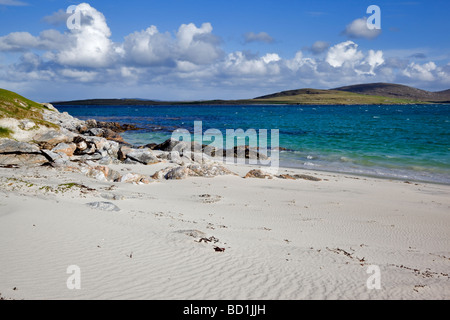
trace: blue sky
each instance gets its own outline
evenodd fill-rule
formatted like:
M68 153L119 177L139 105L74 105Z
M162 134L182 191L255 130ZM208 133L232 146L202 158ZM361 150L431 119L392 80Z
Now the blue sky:
M396 82L430 90L450 89L449 1L377 1L351 0L295 1L291 0L229 1L180 0L158 1L116 1L95 0L87 2L44 0L0 0L0 87L16 91L33 99L44 101L100 97L105 98L137 97L170 100L249 98L278 91L305 87L328 88L359 83L382 82ZM381 7L381 31L368 31L364 20L371 16L365 11L372 3ZM69 5L77 5L82 18L79 29L69 30L65 23L70 14L65 13Z

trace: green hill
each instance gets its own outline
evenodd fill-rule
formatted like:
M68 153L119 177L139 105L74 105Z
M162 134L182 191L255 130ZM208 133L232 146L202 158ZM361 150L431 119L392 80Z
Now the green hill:
M44 125L50 127L58 127L54 124L46 121L43 118L42 112L46 109L50 110L42 104L32 101L20 95L10 91L4 89L0 89L0 119L5 118L12 118L20 120L24 119L28 119L34 122L39 125ZM0 127L0 138L4 137L8 137L13 132L6 128Z
M367 95L350 92L334 90L306 89L300 89L298 90L291 90L260 97L253 99L253 101L257 101L262 103L281 104L317 104L319 105L324 104L326 105L331 104L342 105L365 104L403 104L424 103L417 100L398 98L386 97L374 95Z

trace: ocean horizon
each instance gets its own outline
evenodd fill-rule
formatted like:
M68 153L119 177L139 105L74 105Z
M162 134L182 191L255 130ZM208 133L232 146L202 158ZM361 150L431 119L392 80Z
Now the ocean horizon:
M194 121L202 121L203 131L210 129L219 129L224 135L227 129L268 129L278 129L280 139L279 146L284 149L280 151L280 166L372 176L386 178L450 184L450 104L436 104L418 105L266 105L213 105L109 106L57 106L59 111L68 113L83 120L92 119L137 125L140 130L126 132L122 134L125 141L136 146L162 142L170 138L176 129L186 129L193 133Z

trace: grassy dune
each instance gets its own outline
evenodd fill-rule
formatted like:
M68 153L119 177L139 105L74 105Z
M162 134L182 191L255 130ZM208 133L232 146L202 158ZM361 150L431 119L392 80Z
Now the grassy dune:
M27 119L31 120L37 124L44 125L50 127L57 127L56 125L51 123L44 120L41 112L47 108L41 104L37 103L15 93L4 89L0 89L0 118L13 118L21 120L22 119ZM7 129L1 127L0 132L0 136L4 136L8 135Z

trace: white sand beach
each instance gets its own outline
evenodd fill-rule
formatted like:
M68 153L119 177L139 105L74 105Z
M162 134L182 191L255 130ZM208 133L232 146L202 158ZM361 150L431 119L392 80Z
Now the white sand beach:
M0 295L5 299L450 299L450 186L443 185L387 180L330 173L288 169L280 169L280 173L301 173L319 177L322 181L242 178L251 169L247 166L227 165L230 170L239 174L212 178L192 177L182 180L155 181L145 185L123 183L101 182L63 167L0 168ZM109 166L122 173L130 171L149 175L168 165L162 162L154 165L113 165ZM67 289L68 266L79 266L81 289ZM367 269L372 265L379 266L381 289L369 289ZM102 201L115 204L120 211L87 207L87 203ZM215 247L226 249L220 253Z

